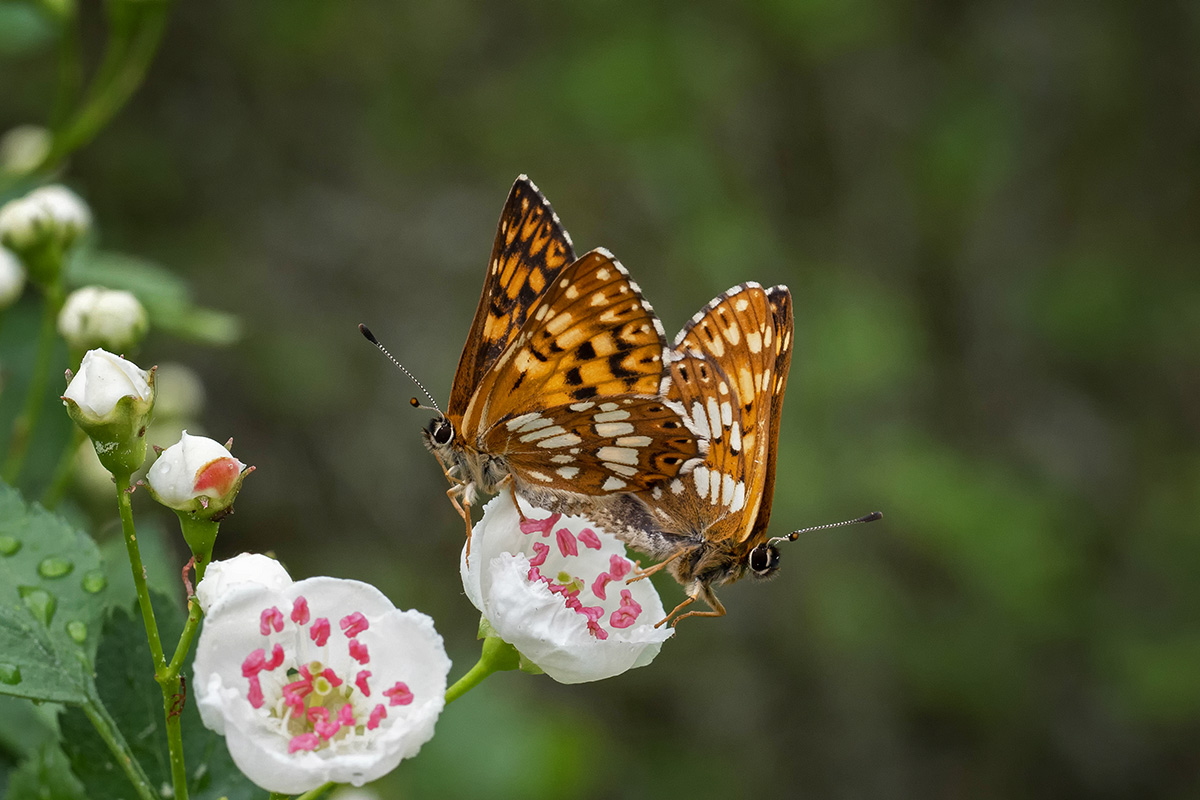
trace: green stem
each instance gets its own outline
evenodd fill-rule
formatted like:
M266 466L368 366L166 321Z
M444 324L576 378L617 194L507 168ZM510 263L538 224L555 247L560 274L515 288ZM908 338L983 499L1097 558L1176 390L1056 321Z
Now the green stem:
M131 483L129 474L113 475L116 483L119 510L123 532L138 600L157 677L165 667L164 653L147 584L146 573L141 558L132 516L131 497Z
M332 782L330 782L304 793L295 799L297 800L316 800L337 785Z
M151 786L149 779L139 762L135 759L129 746L101 701L97 698L92 698L82 704L82 709L117 761L133 785L139 797L143 800L158 800L158 795Z
M478 662L446 691L445 702L448 705L476 686L494 672L517 669L519 665L519 655L513 647L498 637L489 636L484 639L481 656Z
M48 382L56 343L56 321L63 299L61 283L57 280L45 290L42 319L39 334L35 362L22 413L14 420L8 452L0 476L8 485L14 485L21 472L28 447L45 402L44 396Z
M51 129L58 129L65 121L70 111L75 105L83 84L83 71L79 37L78 14L76 7L71 4L66 6L65 13L60 26L58 80L50 124Z
M183 750L181 720L185 697L177 674L173 683L159 680L162 690L173 788L174 792L174 800L188 800L187 776Z

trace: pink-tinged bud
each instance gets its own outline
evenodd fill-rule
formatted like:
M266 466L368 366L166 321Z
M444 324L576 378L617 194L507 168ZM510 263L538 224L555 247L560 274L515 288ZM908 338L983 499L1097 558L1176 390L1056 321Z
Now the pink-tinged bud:
M231 506L245 477L253 468L247 467L216 441L205 437L191 435L184 431L179 442L164 451L149 470L146 481L151 493L157 501L179 512L189 513L200 519L211 519Z

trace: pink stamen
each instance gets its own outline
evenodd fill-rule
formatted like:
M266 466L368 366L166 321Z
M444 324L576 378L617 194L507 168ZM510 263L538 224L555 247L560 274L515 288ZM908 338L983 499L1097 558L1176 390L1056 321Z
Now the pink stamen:
M630 572L632 568L632 563L628 559L614 553L610 558L610 574L614 580L618 580L622 578Z
M520 522L520 528L523 534L527 534L535 532L541 532L543 536L548 536L551 529L558 521L563 516L559 513L555 513L546 518L541 520L525 519Z
M306 597L300 596L294 600L293 607L290 617L292 621L300 625L306 625L310 618L310 613Z
M284 660L285 656L284 650L281 644L277 643L273 647L271 659L263 664L262 668L268 671L273 670L281 666Z
M353 712L353 708L348 702L339 711L337 719L340 724L347 727L355 727L356 721Z
M362 664L367 664L370 660L367 645L356 639L352 639L349 643L349 653L352 658Z
M320 744L320 739L317 734L311 733L304 733L294 737L289 741L288 750L289 754L299 751L314 751Z
M242 665L242 672L243 676L248 678L256 675L263 670L265 663L265 651L261 647L248 654Z
M368 670L362 670L357 673L355 680L355 684L365 697L370 697L371 693L369 686L368 681L372 674L372 672Z
M621 592L620 608L611 614L609 621L610 625L615 628L626 628L633 625L642 611L642 607L633 599L630 590L624 588Z
M533 549L536 555L529 560L532 567L539 567L543 565L550 549L548 545L542 542L534 542Z
M340 620L340 626L344 633L349 638L354 638L360 633L368 629L369 623L363 614L359 612L354 612Z
M308 664L301 664L298 671L302 678L302 679L311 684L313 677Z
M383 704L377 704L370 713L367 725L367 729L372 730L376 729L379 725L381 720L387 716L387 710Z
M266 636L270 634L272 628L277 632L281 632L284 625L284 617L277 607L272 607L263 610L260 616L260 631L261 635Z
M576 539L569 529L565 528L560 528L555 533L558 546L563 556L578 556L578 549Z
M324 646L327 642L331 632L330 621L326 618L319 618L314 620L310 628L310 638L319 646Z
M338 686L342 685L343 681L336 674L332 668L326 668L322 671L321 676L328 680L331 686L335 688Z
M586 548L598 550L603 547L596 533L591 528L584 528L578 535L578 539Z
M329 718L329 713L327 708L320 706L315 706L307 709L304 716L310 724L321 722L328 722Z
M598 575L591 588L593 595L603 600L607 599L606 596L606 586L612 579L608 573L603 572Z
M342 726L339 721L334 720L330 722L318 722L313 725L314 731L324 739L328 740L338 733Z
M248 700L252 706L257 709L262 707L264 703L264 698L259 679L256 674L249 677L249 690L247 696Z
M388 689L384 690L383 695L389 698L389 705L407 705L413 702L414 697L408 686L403 682L397 682L394 686Z

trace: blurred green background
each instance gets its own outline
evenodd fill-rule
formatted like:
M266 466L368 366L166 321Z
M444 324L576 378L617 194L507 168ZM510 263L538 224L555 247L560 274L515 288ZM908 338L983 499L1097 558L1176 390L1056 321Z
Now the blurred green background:
M725 588L726 619L688 621L652 665L600 684L567 687L517 673L497 676L445 712L433 742L378 786L384 797L668 797L799 796L847 798L1194 797L1200 792L1200 519L1200 11L1191 3L812 0L742 3L180 1L145 86L110 127L74 158L63 178L93 204L101 245L162 263L192 281L199 302L242 317L245 337L224 350L152 335L138 361L182 361L202 373L208 396L202 428L256 466L217 551L272 550L298 575L331 574L374 582L399 604L433 614L460 674L477 658L476 617L457 578L461 527L417 432L428 416L407 406L413 387L357 334L363 321L443 400L475 306L499 211L514 176L528 172L552 201L580 251L606 245L629 267L671 332L714 295L743 280L789 284L795 297L797 344L779 444L775 531L884 510L882 523L810 535L787 547L777 580ZM0 130L45 119L54 83L54 44L30 17L0 39ZM85 45L104 29L85 3ZM669 603L682 595L669 580L659 584Z

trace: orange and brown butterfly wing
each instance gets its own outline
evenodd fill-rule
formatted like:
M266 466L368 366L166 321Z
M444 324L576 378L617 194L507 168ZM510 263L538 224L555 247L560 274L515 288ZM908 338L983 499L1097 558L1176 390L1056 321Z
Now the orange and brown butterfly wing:
M661 324L622 265L606 250L593 250L564 270L533 308L522 331L481 382L478 392L465 411L463 430L479 430L478 450L504 456L515 471L536 469L558 488L562 474L547 459L559 456L575 492L591 494L636 490L674 475L705 453L704 437L689 431L683 415L657 397L664 385L663 362L666 346ZM571 445L553 453L549 442L561 441L531 429L514 438L511 433L529 424L560 429ZM566 464L565 456L577 456L576 463ZM517 426L513 420L527 418Z
M533 183L524 174L515 181L502 212L480 300L455 374L448 410L449 415L456 419L462 415L477 389L480 379L502 354L524 325L530 309L563 269L575 260L572 243L549 203Z
M673 478L690 464L694 466L702 458L696 436L687 429L678 408L658 397L616 395L528 412L502 422L490 429L486 443L489 451L503 454L510 470L531 487L585 495L609 495L640 490Z
M759 510L748 536L744 541L755 546L766 539L772 506L778 441L781 422L783 402L790 367L794 327L791 294L786 286L778 285L766 290L767 298L774 316L774 349L775 357L773 374L765 379L761 394L763 401L771 404L769 424L763 433L766 448Z

